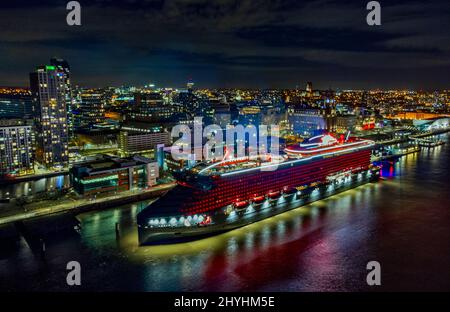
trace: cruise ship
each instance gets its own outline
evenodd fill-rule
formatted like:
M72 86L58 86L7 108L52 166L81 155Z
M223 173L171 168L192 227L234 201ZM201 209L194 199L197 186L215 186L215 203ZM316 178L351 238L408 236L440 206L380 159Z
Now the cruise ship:
M310 138L299 144L287 147L277 155L271 154L238 158L229 158L211 163L201 163L188 170L183 170L176 174L177 185L137 214L137 220L140 245L173 243L196 239L228 231L299 207L306 204L378 179L380 168L370 163L371 151L374 145L373 141L349 137L345 139L338 139L328 133Z

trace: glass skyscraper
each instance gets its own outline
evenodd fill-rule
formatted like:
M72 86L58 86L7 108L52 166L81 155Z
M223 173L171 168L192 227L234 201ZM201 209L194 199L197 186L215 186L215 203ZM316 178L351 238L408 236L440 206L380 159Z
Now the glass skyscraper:
M66 86L67 82L66 72L62 68L51 65L37 67L36 71L30 74L30 87L33 99L33 112L35 120L36 140L37 144L36 153L36 160L46 167L67 167L69 155L68 148L68 123L67 119L66 94L67 90Z

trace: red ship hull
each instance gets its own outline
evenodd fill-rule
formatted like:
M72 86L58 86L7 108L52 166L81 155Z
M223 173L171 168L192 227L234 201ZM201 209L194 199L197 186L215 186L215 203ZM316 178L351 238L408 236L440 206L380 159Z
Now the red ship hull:
M154 203L138 214L139 236L140 244L162 243L199 237L230 230L300 206L306 203L326 197L377 179L379 172L370 162L371 150L367 146L357 149L335 153L327 153L308 158L289 161L280 164L272 171L263 171L257 168L228 173L217 176L198 177L197 183L189 183L183 182ZM259 197L263 196L267 199L261 203L254 204L255 193ZM235 208L243 203L248 203L248 206ZM299 190L297 194L291 192L293 188Z

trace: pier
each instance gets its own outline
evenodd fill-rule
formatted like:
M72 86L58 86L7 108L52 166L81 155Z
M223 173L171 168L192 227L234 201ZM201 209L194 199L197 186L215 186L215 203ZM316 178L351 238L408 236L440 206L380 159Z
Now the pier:
M420 146L423 147L432 148L445 144L445 142L440 140L435 140L420 138L413 137L409 139L415 142Z

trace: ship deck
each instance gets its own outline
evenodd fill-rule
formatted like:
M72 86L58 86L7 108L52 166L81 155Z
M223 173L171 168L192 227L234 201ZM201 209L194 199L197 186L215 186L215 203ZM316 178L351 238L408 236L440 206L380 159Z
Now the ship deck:
M290 146L283 151L278 155L269 155L249 157L249 156L240 158L228 159L222 161L210 163L201 163L192 168L190 172L203 176L226 175L254 169L273 166L291 162L311 160L322 156L337 155L360 149L368 148L374 145L374 142L369 140L354 140L342 143L334 142L333 144L323 145L312 143L295 146Z

